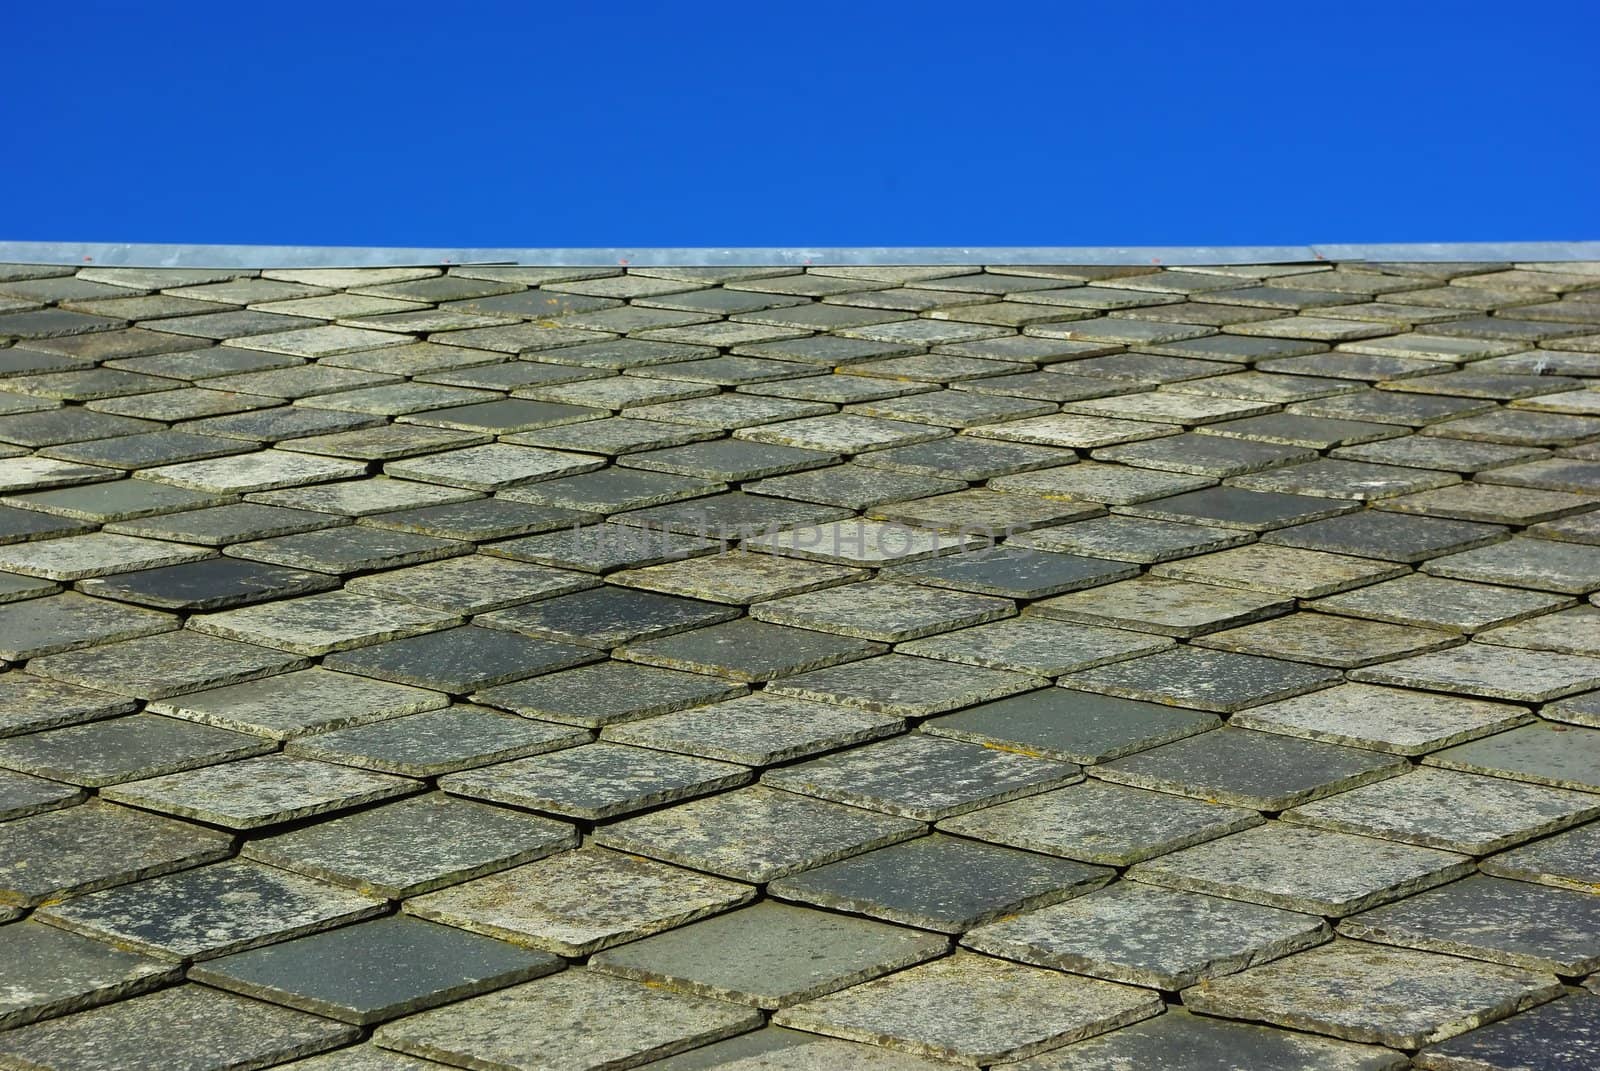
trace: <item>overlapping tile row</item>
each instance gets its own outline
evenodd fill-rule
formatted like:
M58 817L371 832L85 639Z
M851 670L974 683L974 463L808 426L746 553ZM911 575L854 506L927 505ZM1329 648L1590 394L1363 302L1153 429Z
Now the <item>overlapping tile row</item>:
M1593 1068L1600 1058L1600 264L1314 264L1229 267L546 268L503 265L263 272L0 265L0 1067L414 1071L461 1068L1192 1069Z

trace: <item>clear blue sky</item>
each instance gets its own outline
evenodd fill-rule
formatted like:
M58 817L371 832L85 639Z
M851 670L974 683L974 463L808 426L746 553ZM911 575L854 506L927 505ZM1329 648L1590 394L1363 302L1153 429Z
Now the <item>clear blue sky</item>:
M616 2L221 3L71 1L8 4L0 108L0 239L450 246L1189 244L1600 238L1600 5L1589 2L1052 3Z

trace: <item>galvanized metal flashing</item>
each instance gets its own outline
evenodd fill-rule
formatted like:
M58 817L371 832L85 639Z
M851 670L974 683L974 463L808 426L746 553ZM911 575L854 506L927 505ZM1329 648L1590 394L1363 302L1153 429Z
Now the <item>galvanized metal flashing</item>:
M508 264L551 266L827 266L1007 264L1162 265L1166 266L1335 261L1384 261L1504 262L1600 260L1600 241L1350 244L1262 246L1092 247L925 247L439 248L168 244L0 241L0 262L145 267L247 268L378 267L411 265Z

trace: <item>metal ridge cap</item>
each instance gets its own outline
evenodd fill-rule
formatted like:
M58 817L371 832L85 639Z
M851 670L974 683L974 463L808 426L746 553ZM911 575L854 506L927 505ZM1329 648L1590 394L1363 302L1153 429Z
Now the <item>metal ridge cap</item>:
M0 262L67 265L252 269L482 264L576 267L757 266L1018 265L1157 265L1164 266L1341 261L1600 261L1600 241L1575 241L1215 246L734 247L447 248L0 241Z

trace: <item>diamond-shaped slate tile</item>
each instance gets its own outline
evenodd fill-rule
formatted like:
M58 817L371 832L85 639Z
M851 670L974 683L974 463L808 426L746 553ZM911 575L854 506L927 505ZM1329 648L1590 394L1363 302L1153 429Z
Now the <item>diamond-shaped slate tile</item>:
M70 581L113 573L171 565L211 557L215 551L181 544L97 532L81 535L0 546L0 569L22 574L62 581Z
M1059 970L1170 991L1184 989L1204 979L1225 975L1326 942L1333 935L1321 917L1125 881L1067 902L1028 911L980 927L962 938L962 945L987 953Z
M477 619L478 624L591 647L611 647L649 637L669 635L739 616L736 608L650 592L607 586L521 605L487 614Z
M406 637L459 624L459 615L431 610L411 604L338 591L212 613L190 618L189 627L204 633L309 655L319 655Z
M594 743L446 776L440 780L440 787L451 794L590 820L606 818L739 785L751 779L750 769L739 765L607 743Z
M1137 881L1331 917L1342 917L1439 885L1472 871L1471 859L1449 852L1274 821L1137 864L1128 876Z
M1470 633L1522 620L1570 605L1571 599L1549 593L1445 579L1414 573L1404 577L1331 596L1310 604L1313 609L1392 623Z
M470 625L331 654L322 662L326 668L454 694L464 694L510 681L572 667L602 657L589 647L523 636L513 632Z
M147 878L226 857L231 851L232 839L223 833L93 801L78 806L0 823L0 903L29 906Z
M0 1028L9 1028L126 998L177 981L182 976L179 967L116 949L103 943L40 924L24 923L0 929L0 952L5 958L10 985L4 999L0 999Z
M477 702L510 710L527 717L592 728L663 714L742 695L748 690L744 685L702 675L607 661L486 690L473 696Z
M98 1069L151 1067L182 1068L186 1071L227 1071L234 1068L263 1067L334 1048L359 1037L355 1028L323 1018L195 985L184 985L0 1034L0 1061L43 1071L94 1071Z
M893 568L888 575L926 585L1021 599L1034 599L1127 579L1139 574L1137 567L1127 563L1006 546L941 557L929 561Z
M37 916L50 924L165 959L206 959L332 927L379 914L384 910L384 901L273 868L247 862L228 861L89 894L38 909Z
M264 756L119 784L102 790L102 798L172 815L191 818L233 830L252 829L345 809L422 790L421 782L312 760Z
M1347 684L1259 706L1232 715L1230 725L1413 757L1530 722L1533 716L1523 707L1453 696L1360 684Z
M447 708L290 740L284 752L292 756L317 759L405 776L427 777L532 755L589 742L591 735L585 730L508 715L467 704L458 704Z
M1479 855L1485 855L1584 822L1600 813L1600 796L1469 773L1421 767L1405 775L1301 806L1285 814L1286 820L1331 829Z
M133 699L95 688L82 688L15 670L0 675L0 738L91 721L132 711L136 704Z
M1553 1071L1580 1071L1600 1058L1600 1041L1596 1037L1596 1016L1600 1014L1600 1000L1576 992L1566 996L1424 1049L1415 1058L1414 1066L1432 1071L1505 1071L1528 1066L1530 1058L1544 1062Z
M1359 508L1359 503L1301 495L1254 491L1228 487L1214 487L1122 507L1122 512L1135 516L1184 523L1239 529L1260 533L1339 515Z
M395 917L374 920L229 955L192 968L190 979L356 1025L380 1022L555 972L566 966L559 957L413 918Z
M1080 777L1077 766L915 733L764 773L762 783L812 796L926 821L931 821L1069 784Z
M86 594L158 608L191 611L217 610L240 605L319 592L337 586L337 578L321 573L226 557L218 557L151 569L91 578L81 581L78 587Z
M889 654L785 677L769 682L765 691L908 717L929 715L1043 686L1046 682L1043 678L1006 671L968 667L947 661Z
M1550 652L1469 643L1462 646L1353 671L1352 680L1522 702L1542 702L1600 687L1600 659Z
M764 602L751 608L752 615L763 621L866 639L889 642L907 640L1015 615L1015 605L1009 600L962 592L947 591L904 583L869 581L821 590Z
M1224 978L1206 982L1184 995L1187 1008L1206 1014L1260 1021L1349 1040L1412 1049L1507 1016L1561 994L1554 976L1470 960L1345 941L1340 941Z
M907 841L783 878L769 885L770 896L940 932L960 933L999 917L1056 903L1099 887L1115 875L1106 869L954 837L936 835Z
M1594 792L1600 791L1600 731L1540 723L1522 727L1450 747L1429 756L1424 762L1429 765L1558 787Z
M569 824L431 793L385 804L273 836L249 840L242 853L247 858L364 892L396 899L408 898L536 860L577 846L577 833Z
M150 711L275 739L286 739L300 735L406 715L447 705L448 697L438 693L357 676L314 668L241 684L207 690L149 704Z
M600 952L590 960L589 970L648 983L671 991L738 1002L769 1009L789 1006L939 956L949 947L947 938L900 927L824 912L766 902Z
M1276 596L1158 577L1142 577L1043 600L1030 608L1034 612L1065 620L1179 637L1190 637L1269 617L1292 609L1292 601Z
M953 956L778 1012L776 1023L974 1066L1024 1057L1160 1013L1161 1000L1148 991L960 952Z
M1336 671L1273 658L1184 647L1064 675L1060 682L1070 687L1128 698L1226 713L1324 688L1341 682L1343 676Z
M1265 533L1262 542L1325 552L1411 564L1495 542L1503 536L1504 530L1496 526L1477 523L1367 510Z
M736 605L742 605L837 585L865 578L866 570L736 550L721 554L666 563L610 574L607 582L624 586Z
M0 740L0 766L72 785L99 787L267 753L274 747L258 737L148 714L134 714Z
M1152 748L1214 728L1220 723L1214 716L1202 712L1059 688L1037 690L987 703L929 720L920 729L926 733L1057 760L1087 764L1100 762Z
M763 681L883 653L883 645L827 633L775 625L746 617L664 637L648 639L620 647L613 652L617 657L664 668L717 675L750 682Z
M977 666L1051 676L1159 651L1174 645L1171 640L1142 633L1077 624L1028 613L1017 617L898 644L897 652Z
M601 734L605 740L754 766L764 766L891 735L904 728L901 718L762 692L748 696L606 727Z
M723 1001L688 996L640 983L580 970L571 970L416 1015L379 1027L374 1041L384 1048L458 1065L534 1071L547 1053L558 1052L569 1066L581 1068L631 1067L756 1028L763 1022L759 1011ZM595 1023L607 1024L604 1031L595 1031Z
M70 806L81 801L84 795L75 785L20 772L14 769L0 769L0 821L36 814ZM12 754L11 766L41 765L28 760L32 757L23 749L40 750L37 746L28 744L30 737L22 737L24 743L19 747L14 740L6 741L5 746Z
M104 644L99 646L46 656L29 662L35 674L87 687L95 687L147 699L159 699L186 692L239 683L307 666L307 659L271 648L235 642L184 630Z

